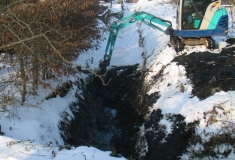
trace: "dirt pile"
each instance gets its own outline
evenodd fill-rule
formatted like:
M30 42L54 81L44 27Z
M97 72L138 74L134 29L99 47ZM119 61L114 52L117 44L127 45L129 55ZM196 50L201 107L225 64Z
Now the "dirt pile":
M183 55L179 56L173 60L180 65L184 65L186 69L187 76L193 84L193 89L192 94L199 97L200 99L204 99L212 95L216 92L223 91L235 90L235 46L231 46L235 44L235 39L229 39L228 41L231 45L225 48L219 53L204 52L192 53L188 55Z

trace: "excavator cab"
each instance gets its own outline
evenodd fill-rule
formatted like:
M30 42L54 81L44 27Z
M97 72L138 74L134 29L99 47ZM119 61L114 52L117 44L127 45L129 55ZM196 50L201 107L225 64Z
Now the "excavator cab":
M221 31L216 31L216 34L225 35L227 35L228 25L228 16L226 10L221 7L221 0L178 0L177 3L177 28L179 31L196 30L207 30L207 31L215 29L219 29ZM187 36L182 33L183 37ZM188 35L192 37L192 33ZM195 35L195 37L197 36L199 35ZM210 34L209 32L208 35Z
M200 0L193 0L195 1L188 0L184 0L182 4L182 8L181 9L179 5L179 11L182 10L182 12L179 12L180 17L177 18L181 18L177 21L182 23L178 24L179 28L183 29L181 30L199 29L199 27L201 23L205 13L206 7L204 6L207 6L206 1Z
M175 45L176 51L180 51L183 49L182 45L205 45L209 49L215 49L215 43L211 36L226 36L228 32L228 18L227 11L221 7L221 0L177 0L177 18L176 22L177 24L177 28L174 35L177 36L178 40L177 44Z

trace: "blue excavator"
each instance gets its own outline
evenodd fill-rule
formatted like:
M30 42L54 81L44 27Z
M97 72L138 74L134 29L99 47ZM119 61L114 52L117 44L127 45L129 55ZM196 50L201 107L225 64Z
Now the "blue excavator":
M106 70L106 67L110 65L110 62L119 30L120 30L138 21L140 21L154 29L158 30L170 36L170 43L177 53L178 52L182 51L187 44L191 46L196 45L205 45L209 49L215 49L215 42L211 36L226 36L228 32L228 15L226 9L221 6L221 0L177 0L177 13L176 20L177 28L175 29L172 28L172 22L168 21L145 12L136 12L129 15L123 18L118 22L113 23L110 28L110 32L107 43L105 51L104 59L100 63L99 68Z

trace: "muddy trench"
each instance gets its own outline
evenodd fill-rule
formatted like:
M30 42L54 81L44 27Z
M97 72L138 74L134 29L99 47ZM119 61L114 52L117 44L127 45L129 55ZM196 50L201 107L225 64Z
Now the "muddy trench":
M90 76L85 83L82 79L76 82L82 92L76 94L77 101L70 105L70 107L74 115L74 118L66 116L69 114L63 113L65 121L60 124L64 131L63 136L66 143L77 146L84 145L93 146L103 150L115 150L123 155L129 155L129 153L134 153L135 139L133 136L139 131L139 127L144 121L143 117L147 110L147 107L143 106L142 100L137 96L142 94L142 89L141 72L137 69L139 65L134 65L132 66L116 67L107 72L106 81L111 80L107 86L102 85L100 78ZM121 145L125 143L125 146Z
M111 80L107 86L102 85L100 79L91 75L85 82L81 79L76 82L76 85L80 88L76 94L77 101L72 103L70 107L73 113L73 117L65 111L61 116L64 117L59 126L63 138L66 144L73 146L93 146L102 150L107 150L112 151L112 156L123 156L127 158L145 160L168 159L177 159L183 152L186 148L188 142L194 131L194 124L185 124L183 116L171 114L163 115L160 110L153 111L149 115L149 109L157 100L160 96L157 92L150 95L147 94L148 88L143 81L145 73L142 73L138 68L138 64L135 65L111 68L106 77L106 81ZM173 123L172 128L172 133L168 134L166 126L158 124L164 118Z

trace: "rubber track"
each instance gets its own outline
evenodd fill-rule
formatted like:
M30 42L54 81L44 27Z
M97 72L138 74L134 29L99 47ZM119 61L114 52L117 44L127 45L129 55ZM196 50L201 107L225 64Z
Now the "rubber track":
M171 36L170 39L170 41L172 45L176 52L179 52L183 50L184 49L184 45L179 37L175 36Z
M215 42L213 38L211 37L206 37L205 40L206 38L207 45L206 45L208 49L215 49Z

